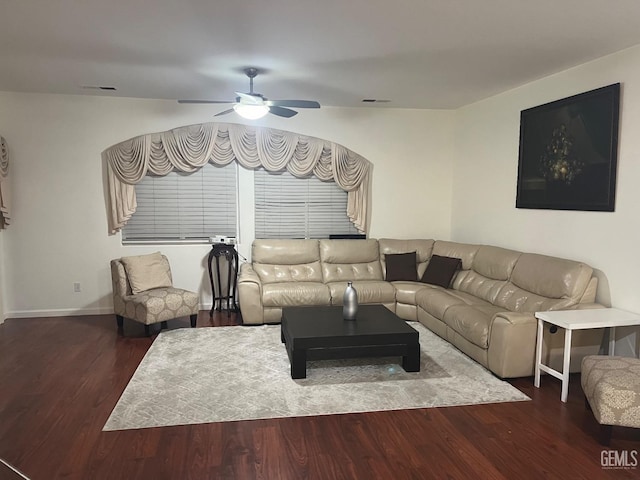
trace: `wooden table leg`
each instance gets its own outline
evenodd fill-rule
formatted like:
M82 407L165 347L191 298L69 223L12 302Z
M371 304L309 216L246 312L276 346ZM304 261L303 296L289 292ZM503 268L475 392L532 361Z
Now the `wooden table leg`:
M535 375L534 380L534 386L538 389L540 386L540 366L542 359L542 352L543 330L543 320L539 319L538 318L536 349Z
M408 354L402 357L402 365L403 369L407 372L420 372L420 345L418 344L416 345L410 345Z
M300 349L296 349L298 350L292 348L290 357L291 365L291 375L292 379L301 379L306 378L306 350Z

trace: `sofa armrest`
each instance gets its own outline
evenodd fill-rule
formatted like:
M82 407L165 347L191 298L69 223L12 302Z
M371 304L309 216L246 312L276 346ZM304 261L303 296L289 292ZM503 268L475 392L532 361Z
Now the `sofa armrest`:
M537 320L533 313L527 313L513 312L507 311L498 313L495 317L494 322L499 319L504 322L514 325L522 325L532 323L537 326Z
M488 361L489 368L500 377L505 378L521 377L533 375L535 359L535 353L537 330L537 321L533 313L506 312L497 313L493 321L489 338Z
M262 301L262 283L258 275L249 263L243 263L240 268L238 278L238 292L240 308L241 313L244 324L264 324L264 311Z
M238 283L247 282L254 283L260 286L262 283L259 276L250 263L244 262L240 267L238 278Z

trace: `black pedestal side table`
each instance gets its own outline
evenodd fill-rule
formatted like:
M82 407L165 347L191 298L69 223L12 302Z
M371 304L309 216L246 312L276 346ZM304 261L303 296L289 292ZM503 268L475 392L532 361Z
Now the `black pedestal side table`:
M213 298L213 303L210 312L210 317L212 317L215 310L222 311L222 305L225 300L227 313L229 316L231 311L238 312L236 301L238 262L238 253L233 245L221 243L214 243L208 257L208 269ZM227 277L226 290L223 294L222 288L220 265L220 257L224 257L227 261ZM215 268L218 290L216 292L216 286L214 282L212 262L215 257Z

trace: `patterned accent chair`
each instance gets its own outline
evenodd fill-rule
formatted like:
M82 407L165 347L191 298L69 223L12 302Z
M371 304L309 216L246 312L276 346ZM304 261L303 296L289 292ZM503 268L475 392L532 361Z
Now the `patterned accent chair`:
M123 259L115 259L110 261L113 287L113 302L118 328L123 328L123 319L126 318L141 323L145 326L145 335L150 335L150 325L161 322L161 329L166 328L168 320L190 316L191 328L195 327L199 308L199 299L196 293L186 290L173 287L170 267L167 257L158 253L156 259L156 267L161 269L165 279L164 286L152 288L137 292L132 287ZM128 258L142 258L140 257L124 257L125 262Z
M611 437L612 426L618 426L640 428L640 359L627 357L596 355L592 355L582 358L581 383L586 397L587 407L591 409L596 419L601 425L601 443L608 445Z

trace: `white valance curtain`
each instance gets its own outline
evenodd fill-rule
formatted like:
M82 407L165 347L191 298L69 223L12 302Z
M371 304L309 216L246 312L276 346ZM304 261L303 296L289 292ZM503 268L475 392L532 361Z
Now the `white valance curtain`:
M109 210L109 228L113 234L124 226L136 209L135 186L148 172L157 175L165 175L174 170L185 172L196 171L208 162L217 165L225 165L235 160L245 168L254 169L261 167L269 171L287 171L295 176L302 177L312 174L323 180L334 180L339 187L348 192L347 214L360 232L368 233L369 191L372 165L369 161L352 151L338 144L325 140L276 129L224 123L206 123L178 128L165 132L142 135L117 144L105 150L102 155L107 165Z
M8 191L8 182L7 180L9 168L9 154L8 147L4 138L0 136L0 229L5 229L10 223Z

